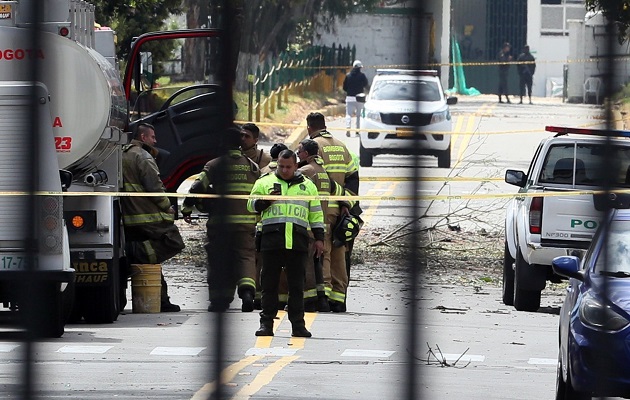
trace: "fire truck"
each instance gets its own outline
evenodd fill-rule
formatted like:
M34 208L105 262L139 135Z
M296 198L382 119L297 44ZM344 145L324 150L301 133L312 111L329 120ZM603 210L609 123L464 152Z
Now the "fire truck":
M121 152L139 123L148 122L155 126L160 153L159 162L161 176L168 190L175 191L182 181L199 171L207 161L216 155L216 134L226 126L226 94L216 76L216 65L219 55L219 31L211 29L183 30L147 33L135 39L125 66L125 76L121 78L115 50L115 31L95 25L93 6L81 0L0 1L0 217L0 302L7 313L28 317L19 319L41 336L60 337L68 320L83 319L90 323L110 323L116 320L124 302L126 276L121 276L121 266L125 261L125 241L119 202L122 189ZM171 41L172 59L163 63L152 59L157 40ZM196 72L185 69L178 57L186 53L195 61ZM37 24L32 19L34 7L42 7Z

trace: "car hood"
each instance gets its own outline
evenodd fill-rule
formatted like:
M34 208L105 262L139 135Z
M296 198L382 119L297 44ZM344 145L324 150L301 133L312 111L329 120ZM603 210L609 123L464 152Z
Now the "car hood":
M422 102L404 101L376 100L371 100L365 103L366 109L377 110L382 113L416 113L414 112L430 113L439 112L448 109L444 102Z

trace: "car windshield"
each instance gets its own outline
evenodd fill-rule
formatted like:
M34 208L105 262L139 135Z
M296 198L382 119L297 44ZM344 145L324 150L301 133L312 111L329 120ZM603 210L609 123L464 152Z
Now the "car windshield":
M630 187L630 147L612 145L611 149L606 149L600 144L587 144L572 143L568 144L560 144L551 146L547 154L539 179L539 183L547 183L573 185L599 185L601 174L600 168L607 167L606 173L611 174L611 184L616 187ZM611 166L611 159L614 165Z
M595 270L600 272L604 271L612 273L630 273L630 220L616 220L611 222L609 229L608 240L604 257L604 252L600 253L596 262Z
M437 82L421 80L382 80L374 83L371 89L370 98L373 100L392 100L415 101L440 101L441 97L440 88Z

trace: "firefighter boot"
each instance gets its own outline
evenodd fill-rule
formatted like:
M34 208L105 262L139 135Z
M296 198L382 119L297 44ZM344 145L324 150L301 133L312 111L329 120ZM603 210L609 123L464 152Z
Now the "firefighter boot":
M161 303L160 312L178 312L181 310L180 306L175 304L171 303L168 294L168 287L163 275L162 273L161 280L162 285L161 290Z
M317 302L317 310L320 312L330 312L331 310L328 298L325 296L319 296Z
M242 303L241 311L244 312L252 312L254 309L254 290L252 289L247 288L242 291L241 295Z
M293 326L292 331L292 336L295 337L299 337L308 338L312 337L312 336L311 332L306 329L305 326L299 325L297 326Z
M273 322L269 323L265 322L261 322L260 325L259 329L255 332L255 336L274 336L273 327Z

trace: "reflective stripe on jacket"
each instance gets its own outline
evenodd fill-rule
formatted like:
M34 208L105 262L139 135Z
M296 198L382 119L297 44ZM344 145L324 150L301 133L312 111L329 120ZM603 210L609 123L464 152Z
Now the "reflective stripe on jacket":
M128 192L165 193L165 189L160 177L157 165L153 157L133 140L132 143L124 146L122 155L123 177L123 191ZM173 223L173 215L168 212L171 204L167 196L147 197L133 197L121 197L121 201L124 225L129 226L147 224L158 224L166 221Z
M252 198L248 200L247 207L250 212L255 212L256 196L267 195L271 193L275 183L280 183L282 189L278 199L273 201L270 206L261 212L262 237L261 242L261 251L270 250L287 249L305 252L309 250L309 243L308 228L310 227L316 240L323 240L324 228L324 217L320 201L316 198L318 194L317 188L313 182L303 176L299 171L290 181L286 181L278 177L275 173L262 176L255 184L251 193ZM310 196L314 199L300 200L284 200L282 195L290 196Z
M256 164L239 150L230 150L227 155L209 161L198 176L192 186L190 192L208 194L239 195L249 195L256 181L260 175L260 170ZM207 223L208 227L220 223L220 217L224 217L221 222L230 224L243 225L243 229L253 229L256 222L256 216L248 212L246 200L236 199L221 199L225 201L226 207L220 210L205 210L211 213ZM192 212L192 206L200 203L186 197L182 211L185 215ZM212 203L216 204L218 199L211 199Z

